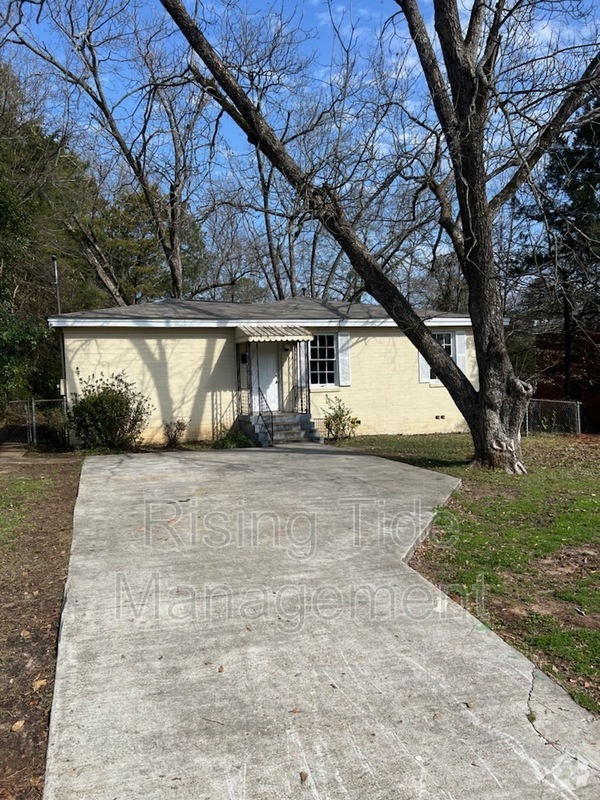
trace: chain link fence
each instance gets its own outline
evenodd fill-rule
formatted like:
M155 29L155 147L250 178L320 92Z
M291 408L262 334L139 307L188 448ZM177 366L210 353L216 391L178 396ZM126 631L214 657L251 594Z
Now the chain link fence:
M25 444L43 444L61 446L68 444L67 415L66 398L52 399L40 399L30 398L22 401L10 401L0 408L0 444L8 443Z
M526 415L523 424L523 432L526 436L537 433L554 433L581 434L581 403L577 401L566 401L539 399L532 399L529 403Z
M0 412L0 444L9 443L28 444L32 442L32 425L30 405L29 401L11 401L6 403Z

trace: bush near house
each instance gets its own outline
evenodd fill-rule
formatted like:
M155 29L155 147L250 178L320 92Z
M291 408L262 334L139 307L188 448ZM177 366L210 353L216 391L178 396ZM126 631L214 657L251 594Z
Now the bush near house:
M70 416L70 421L76 437L85 449L129 450L137 445L152 410L152 406L144 395L135 389L135 384L127 380L124 372L106 377L102 374L97 378L93 375L81 381L81 393L74 396Z
M327 438L334 441L338 441L352 438L355 434L360 422L352 413L339 397L331 398L327 394L326 401L329 410L325 417L324 422L327 433Z
M223 427L212 444L213 449L225 449L248 448L254 447L254 444L243 432L233 428L228 430Z
M170 422L165 421L163 425L165 436L165 446L169 449L174 449L180 446L182 439L186 432L189 424L188 420L182 419L178 419Z

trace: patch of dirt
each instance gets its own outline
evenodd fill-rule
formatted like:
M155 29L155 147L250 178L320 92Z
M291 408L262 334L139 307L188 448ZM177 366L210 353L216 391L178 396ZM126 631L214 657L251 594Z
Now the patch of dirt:
M573 435L573 440L579 443L591 445L600 448L600 434L581 434L579 435Z
M533 566L542 572L546 577L564 580L571 578L580 578L589 576L600 569L600 551L588 545L589 546L575 546L565 547L553 555L533 561Z
M583 579L591 578L600 568L600 551L592 545L565 546L554 554L532 561L531 567L540 575L535 598L529 606L531 612L553 617L561 626L573 628L600 629L600 614L587 611L578 607L576 603L556 597L555 593L560 590L569 589Z
M22 507L25 522L14 540L0 545L0 606L3 610L0 620L0 800L38 800L42 797L49 715L54 680L57 635L72 532L72 514L79 481L81 456L71 455L66 457L20 459L16 461L0 460L0 492L13 478L34 479L48 483L37 500L28 500Z
M483 485L479 485L473 482L470 483L465 480L461 488L461 496L469 500L476 500L482 498L489 498L490 494L490 487ZM509 499L515 499L521 496L522 492L519 486L502 486L494 487L494 493L498 498ZM452 501L447 505L451 506Z
M562 627L596 630L600 627L600 614L594 613L579 613L573 603L555 598L550 591L539 593L535 600L528 602L512 599L508 600L504 597L490 596L486 597L486 609L504 623L522 627L527 622L529 615L534 614L550 617Z

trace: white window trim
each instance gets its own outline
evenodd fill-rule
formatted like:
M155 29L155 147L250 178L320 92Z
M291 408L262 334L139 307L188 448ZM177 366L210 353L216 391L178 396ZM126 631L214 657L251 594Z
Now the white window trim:
M335 362L334 367L334 383L312 383L311 366L312 362L311 353L311 344L309 344L309 379L311 388L333 388L339 386L339 355L337 335L332 333L319 332L314 334L316 339L319 336L332 336L334 348L334 358Z
M351 385L350 356L350 335L346 333L340 333L318 332L314 336L325 335L332 335L334 344L335 354L335 369L334 371L335 383L313 383L310 380L310 347L309 350L309 384L312 389L318 389L322 388L326 389L339 388Z
M466 332L463 330L439 330L434 333L451 334L451 342L452 358L465 375L467 370L466 355ZM431 375L431 368L423 356L419 352L418 356L419 382L427 384L433 387L443 386L442 381L437 378L432 380Z

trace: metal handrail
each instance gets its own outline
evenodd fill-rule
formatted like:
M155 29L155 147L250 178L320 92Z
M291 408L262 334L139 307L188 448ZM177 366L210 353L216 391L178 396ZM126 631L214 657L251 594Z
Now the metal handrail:
M237 394L237 399L238 415L249 415L251 412L251 397L249 389L238 389Z
M310 392L308 386L303 386L297 385L293 387L294 406L293 410L299 413L310 413Z
M258 387L259 411L259 415L263 422L269 436L272 444L274 443L273 413L261 389Z

